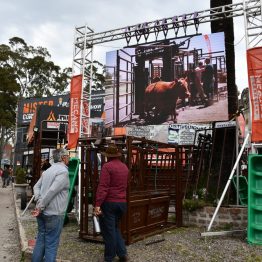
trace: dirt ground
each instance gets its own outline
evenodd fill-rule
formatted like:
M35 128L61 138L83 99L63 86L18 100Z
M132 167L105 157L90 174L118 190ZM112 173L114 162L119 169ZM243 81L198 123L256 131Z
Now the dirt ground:
M200 233L205 232L204 228L188 227L183 227L170 230L158 235L153 236L132 244L127 247L130 261L137 262L197 262L201 261L206 262L229 262L233 261L248 262L262 262L262 245L251 245L247 243L247 236L245 231L232 235L224 236L202 237ZM75 219L71 218L69 223L63 229L58 252L57 261L70 262L94 262L103 257L104 245L99 243L88 242L80 239L78 233L79 227ZM18 232L16 226L11 188L0 189L1 199L1 216L0 221L2 225L0 231L2 241L5 240L0 249L0 261L24 261L30 261L30 249L25 256L26 258L21 260L21 253L19 247ZM30 208L20 220L26 236L26 242L32 242L35 238L37 230L36 219L31 216L30 211L35 206L31 205ZM16 200L17 207L19 208L19 201Z
M0 183L0 226L0 234L1 238L0 251L0 261L2 262L6 261L7 262L15 262L20 261L21 257L21 253L20 246L18 229L14 205L13 192L11 186L9 186L6 188L2 188L2 183Z
M189 227L183 227L168 231L162 234L156 235L130 245L127 247L130 259L130 261L137 262L191 262L197 262L201 261L206 262L227 262L231 261L252 262L257 262L262 261L262 246L249 245L246 240L246 232L241 232L237 234L229 236L203 237L199 234L205 231L201 228ZM58 258L63 261L82 262L95 262L103 256L103 244L89 242L79 239L78 234L78 226L76 221L72 221L64 227L61 238L58 254ZM36 223L31 219L23 223L28 239L33 239L36 233Z

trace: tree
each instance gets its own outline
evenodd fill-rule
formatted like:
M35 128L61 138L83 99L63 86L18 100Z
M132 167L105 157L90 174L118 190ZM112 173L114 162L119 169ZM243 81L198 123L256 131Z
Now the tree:
M9 45L0 45L0 67L4 67L8 66L13 68L15 77L20 87L18 95L18 99L29 97L38 97L55 95L64 93L69 83L71 68L66 68L63 70L58 66L53 63L50 59L51 57L46 48L29 46L24 40L18 37L14 37L9 40Z
M46 48L40 47L35 47L28 45L22 38L14 37L9 40L9 45L4 44L0 45L0 133L1 137L0 144L1 153L4 143L14 136L17 104L21 99L29 97L39 97L64 94L70 80L71 72L71 68L66 68L63 70L51 61L51 57Z
M14 126L16 118L16 114L15 112L17 104L17 100L16 93L19 92L19 86L14 76L14 72L11 67L5 66L7 67L0 67L0 139L0 159L2 158L3 146L10 138L14 138Z
M104 86L105 82L105 69L102 64L98 61L94 60L96 61L93 61L92 70L92 85L91 89L94 90L102 90ZM91 75L91 64L87 66L85 70L85 75L88 75L90 79ZM85 87L85 91L89 92L90 83L89 80L88 80Z

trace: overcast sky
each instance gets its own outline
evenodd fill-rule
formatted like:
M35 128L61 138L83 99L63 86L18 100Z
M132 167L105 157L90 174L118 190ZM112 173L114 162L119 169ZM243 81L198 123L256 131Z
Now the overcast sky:
M73 54L74 31L76 26L82 26L87 25L97 33L104 31L111 30L163 18L209 9L210 0L204 0L200 1L192 0L131 0L76 0L72 1L66 0L47 0L43 1L35 0L0 0L0 22L1 26L0 33L0 43L8 44L8 39L15 36L23 38L29 45L46 47L50 53L52 60L63 68L72 66ZM235 37L236 69L236 82L240 90L248 86L247 77L244 31L244 23L243 17L234 19ZM124 47L118 42L110 42L101 46L111 46L107 49L118 49ZM199 32L203 34L210 34L210 25L207 23L200 26ZM105 59L105 54L100 51L94 59L101 60Z

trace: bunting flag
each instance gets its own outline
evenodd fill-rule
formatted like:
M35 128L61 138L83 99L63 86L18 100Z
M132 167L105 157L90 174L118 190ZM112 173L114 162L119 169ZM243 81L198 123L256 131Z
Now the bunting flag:
M247 56L248 76L249 86L251 106L252 112L251 117L252 115L252 125L251 142L262 142L262 47L252 48L247 50Z
M72 77L71 81L70 92L70 108L69 113L68 134L68 149L76 148L78 139L81 131L80 120L81 101L82 81L82 75L77 75Z

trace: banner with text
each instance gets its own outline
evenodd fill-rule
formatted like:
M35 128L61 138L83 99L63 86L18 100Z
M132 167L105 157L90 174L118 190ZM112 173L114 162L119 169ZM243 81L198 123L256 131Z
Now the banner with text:
M55 96L36 98L28 98L21 100L18 104L17 124L20 125L29 125L38 106L43 105L61 107L69 107L69 95L58 95L60 96Z
M126 134L127 136L140 137L140 138L143 137L146 139L164 143L167 143L168 131L168 125L158 125L138 126L131 126L131 125L126 127Z
M212 132L211 130L212 126L211 124L171 124L170 126L169 124L168 137L168 143L176 144L181 145L194 145L194 141L195 143L197 142L197 138L200 133L203 134L208 134Z
M250 96L252 112L252 130L251 141L254 142L262 142L262 47L257 47L256 48L248 49L247 52L248 77L249 83Z
M82 81L82 75L78 75L73 77L71 81L70 92L70 109L69 114L68 135L68 147L69 149L74 148L76 147L80 132L81 132L80 127L80 119L81 101Z

